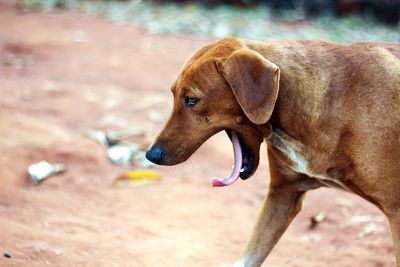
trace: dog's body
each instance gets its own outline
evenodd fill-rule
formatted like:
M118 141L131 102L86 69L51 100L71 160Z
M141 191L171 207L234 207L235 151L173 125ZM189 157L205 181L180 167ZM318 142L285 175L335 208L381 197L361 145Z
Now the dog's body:
M224 129L237 132L240 139L240 145L245 152L243 156L244 172L240 175L244 180L253 174L258 164L260 142L267 141L271 180L269 191L249 242L235 266L260 266L296 214L300 211L302 199L306 191L323 186L336 187L356 193L374 204L385 213L391 226L398 267L400 267L400 45L392 43L361 43L349 45L341 45L323 42L276 42L262 43L229 38L214 43L200 50L189 60L172 88L175 99L173 113L165 128L147 154L149 159L159 164L172 165L184 161L208 138L217 132Z

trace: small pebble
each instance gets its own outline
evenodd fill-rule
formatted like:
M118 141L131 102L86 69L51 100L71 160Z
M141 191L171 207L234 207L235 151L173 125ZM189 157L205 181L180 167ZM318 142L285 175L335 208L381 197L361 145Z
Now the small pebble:
M319 213L319 214L314 216L310 218L310 228L315 228L316 226L324 221L325 221L326 217L324 213Z
M4 255L3 253L4 257L8 258L12 258L12 255L9 253L4 253Z

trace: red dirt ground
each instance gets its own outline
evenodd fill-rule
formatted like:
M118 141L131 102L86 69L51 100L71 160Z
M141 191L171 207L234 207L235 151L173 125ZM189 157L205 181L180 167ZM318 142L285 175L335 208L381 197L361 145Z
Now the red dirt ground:
M231 266L244 244L266 192L268 183L268 167L265 161L265 147L262 148L263 162L254 177L225 188L210 188L211 177L229 174L233 158L230 142L224 134L215 135L187 162L175 167L156 167L163 177L160 183L138 187L116 188L112 183L126 168L111 166L106 159L104 148L83 135L87 128L112 129L135 125L146 129L146 136L132 139L146 147L163 125L149 120L149 112L158 112L166 117L173 101L168 88L187 57L207 42L190 36L163 36L151 35L134 26L112 24L102 19L69 12L39 13L24 13L0 1L0 150L1 178L0 201L0 266L155 266L186 267ZM308 194L304 207L263 266L316 267L324 266L339 267L353 266L373 267L394 266L390 233L386 220L375 207L355 195L328 189L321 189ZM68 172L52 178L37 186L30 183L26 173L27 165L42 160L67 163L69 168ZM323 212L328 217L314 229L309 229L310 217ZM353 216L370 216L368 222L363 222L363 217ZM10 253L12 258L3 257L3 253Z

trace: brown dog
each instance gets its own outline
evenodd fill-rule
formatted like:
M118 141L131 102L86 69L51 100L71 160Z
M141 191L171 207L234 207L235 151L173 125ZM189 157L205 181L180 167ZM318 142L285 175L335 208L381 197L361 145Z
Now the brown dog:
M235 146L235 166L235 170L229 179L214 181L215 187L230 184L239 176L243 179L250 177L258 166L260 145L263 140L267 141L271 181L269 191L250 239L235 266L260 266L300 209L306 191L324 186L340 188L358 194L381 209L388 218L392 231L398 267L400 267L400 44L390 43L359 43L348 45L309 41L293 42L257 42L228 38L213 43L199 50L185 65L182 72L172 86L174 105L172 114L164 129L147 153L147 158L157 164L172 165L184 162L207 139L221 130L226 130Z

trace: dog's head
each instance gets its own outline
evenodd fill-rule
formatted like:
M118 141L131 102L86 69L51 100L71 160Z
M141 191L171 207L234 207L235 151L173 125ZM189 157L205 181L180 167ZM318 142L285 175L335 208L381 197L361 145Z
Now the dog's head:
M264 136L259 126L267 123L271 115L278 95L279 77L279 68L255 51L247 48L241 40L233 38L228 38L211 44L199 50L185 65L181 73L172 86L174 101L172 113L165 127L145 156L152 162L162 165L173 165L186 161L204 141L221 130L226 130L231 139L233 131L237 134L242 152L242 170L239 177L245 179L251 176L257 168L259 161L259 150Z

